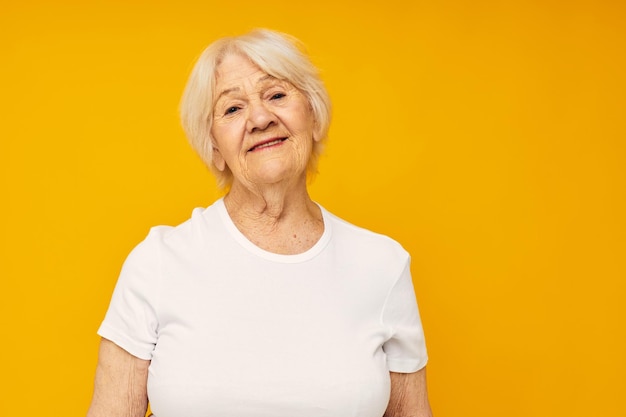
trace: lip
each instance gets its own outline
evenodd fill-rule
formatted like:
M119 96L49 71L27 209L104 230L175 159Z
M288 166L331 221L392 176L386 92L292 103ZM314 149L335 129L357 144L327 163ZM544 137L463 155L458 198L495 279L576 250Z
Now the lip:
M269 148L282 143L287 140L287 137L275 137L273 138L269 138L269 139L258 142L255 144L250 148L249 148L247 152L252 152L261 149ZM276 143L268 146L268 144L271 144L272 142L276 142Z

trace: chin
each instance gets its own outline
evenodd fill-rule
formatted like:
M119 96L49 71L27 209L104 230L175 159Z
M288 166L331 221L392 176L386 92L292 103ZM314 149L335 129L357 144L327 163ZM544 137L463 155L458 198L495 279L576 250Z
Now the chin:
M287 166L281 161L273 161L264 163L263 169L259 170L254 176L257 181L256 182L269 184L297 178L307 169L296 169L296 167L288 165Z
M256 182L260 184L274 184L282 182L292 182L303 176L304 174L293 170L277 171L271 170L273 171L262 173L256 177Z

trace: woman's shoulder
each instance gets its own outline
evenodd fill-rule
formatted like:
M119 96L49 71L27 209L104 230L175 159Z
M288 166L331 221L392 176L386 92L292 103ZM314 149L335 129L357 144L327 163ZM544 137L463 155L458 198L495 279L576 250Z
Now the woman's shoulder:
M337 243L349 245L360 250L365 250L369 253L375 253L383 256L397 256L403 258L409 257L408 253L399 242L387 235L355 224L323 209L324 213L325 219L331 222L332 232L333 238Z
M211 233L211 229L215 229L215 223L219 216L218 212L219 200L207 207L197 207L192 209L190 217L178 224L174 225L164 225L164 224L152 226L143 240L139 244L137 248L144 246L154 248L158 246L176 247L181 245L185 246L203 238L207 233Z

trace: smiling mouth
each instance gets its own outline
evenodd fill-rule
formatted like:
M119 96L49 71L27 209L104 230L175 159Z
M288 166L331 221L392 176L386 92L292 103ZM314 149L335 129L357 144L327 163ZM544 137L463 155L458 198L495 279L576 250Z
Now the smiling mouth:
M283 142L288 139L286 138L277 138L279 139L274 139L264 142L258 144L249 149L248 152L252 152L261 149L270 147L278 144Z

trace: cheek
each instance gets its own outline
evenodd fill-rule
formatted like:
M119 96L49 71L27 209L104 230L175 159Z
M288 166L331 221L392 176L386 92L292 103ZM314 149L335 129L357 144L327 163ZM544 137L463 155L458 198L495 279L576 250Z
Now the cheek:
M316 125L312 111L310 110L308 106L304 105L294 112L296 116L297 123L298 129L301 133L306 133L311 136L315 131L315 127Z
M222 129L218 122L214 121L211 126L210 129L210 138L213 145L213 146L217 146L218 137L219 139L222 135Z
M227 124L223 124L215 123L212 127L211 132L212 142L213 146L220 149L228 146L232 141L228 139L233 136L233 130L231 125Z

